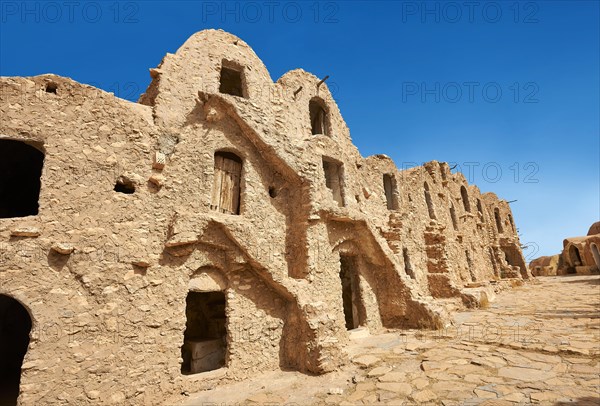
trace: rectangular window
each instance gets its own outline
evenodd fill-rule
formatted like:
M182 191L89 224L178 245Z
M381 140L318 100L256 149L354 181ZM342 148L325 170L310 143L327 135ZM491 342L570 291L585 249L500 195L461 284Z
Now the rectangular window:
M32 216L37 215L39 207L38 203L41 186L41 180L44 158L41 144L37 142L0 139L0 218L8 218Z
M222 93L240 97L246 97L244 90L243 68L234 66L225 66L226 61L224 61L224 65L221 67L220 78L220 85L219 92Z

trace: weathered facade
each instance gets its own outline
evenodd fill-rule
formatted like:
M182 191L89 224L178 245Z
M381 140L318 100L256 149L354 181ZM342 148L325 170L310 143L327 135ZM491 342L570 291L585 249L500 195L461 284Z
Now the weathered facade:
M532 274L536 276L546 276L576 274L590 274L600 272L600 221L591 225L586 236L565 238L563 241L563 251L559 254L549 257L540 257L530 262L529 266Z
M13 363L9 378L19 380L20 358L24 356L20 384L22 404L69 403L160 404L170 395L207 388L224 379L241 379L259 371L281 368L316 373L332 371L345 361L343 347L352 329L436 328L448 323L448 311L464 306L476 307L513 279L529 278L509 204L492 193L482 193L444 163L433 162L401 172L385 154L363 158L351 141L349 131L324 81L302 70L289 71L274 83L262 62L247 44L229 33L211 30L195 34L174 54L167 54L157 69L151 69L152 82L138 104L121 100L104 91L53 75L0 80L0 288L2 327L19 325L17 336L2 335L2 347Z

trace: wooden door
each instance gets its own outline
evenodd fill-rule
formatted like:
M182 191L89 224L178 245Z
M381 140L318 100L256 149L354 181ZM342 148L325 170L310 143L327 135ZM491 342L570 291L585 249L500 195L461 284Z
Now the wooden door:
M240 210L240 190L242 163L241 159L234 154L230 153L217 153L215 156L214 179L211 202L211 208L223 213L234 214L239 214Z

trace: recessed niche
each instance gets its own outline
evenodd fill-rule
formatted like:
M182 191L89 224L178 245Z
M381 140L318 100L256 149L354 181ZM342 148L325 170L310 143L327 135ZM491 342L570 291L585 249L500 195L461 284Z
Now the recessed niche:
M126 194L131 194L135 193L135 185L129 178L122 176L117 179L114 189L115 192Z

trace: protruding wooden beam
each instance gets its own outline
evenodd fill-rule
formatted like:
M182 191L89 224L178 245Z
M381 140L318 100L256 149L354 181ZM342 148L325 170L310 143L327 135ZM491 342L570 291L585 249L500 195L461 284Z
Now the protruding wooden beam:
M317 88L321 86L320 85L324 83L329 77L329 75L325 76L319 83L318 81Z
M303 88L301 85L294 93L294 97L298 96L297 95Z

